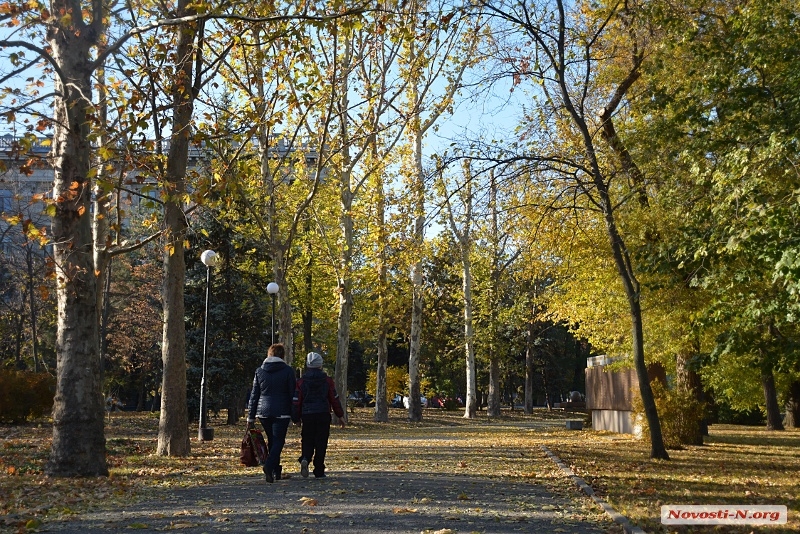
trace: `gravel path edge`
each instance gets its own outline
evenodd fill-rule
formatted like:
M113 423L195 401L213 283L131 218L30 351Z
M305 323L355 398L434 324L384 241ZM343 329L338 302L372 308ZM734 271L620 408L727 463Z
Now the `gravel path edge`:
M629 519L617 511L606 501L597 495L591 486L584 480L573 472L571 468L564 463L560 458L545 446L540 446L545 453L559 468L564 473L588 496L604 510L607 515L623 528L626 534L648 534L639 527L631 523Z

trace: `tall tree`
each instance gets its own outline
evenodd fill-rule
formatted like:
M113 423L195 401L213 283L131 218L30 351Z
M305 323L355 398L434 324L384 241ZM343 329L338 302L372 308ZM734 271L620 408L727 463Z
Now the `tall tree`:
M53 442L47 472L55 476L107 475L104 432L104 400L101 395L97 295L90 212L91 190L91 155L90 134L94 105L92 101L93 87L91 76L98 65L91 52L103 38L105 31L106 6L100 1L94 1L89 11L68 0L53 0L42 18L48 19L47 43L51 54L44 54L55 72L54 127L53 139L54 171L53 195L56 208L52 223L57 285L58 315L57 352L57 388L53 410ZM29 44L28 49L40 50Z
M473 273L472 269L473 239L472 230L473 222L473 179L468 161L463 164L463 185L459 195L462 206L460 226L457 221L450 194L442 182L449 226L458 245L462 269L462 284L464 335L464 343L466 363L466 396L464 418L476 418L478 405L475 354L475 340L473 314Z
M348 365L350 353L352 321L355 305L353 289L357 274L354 262L360 255L361 245L358 238L363 232L359 225L360 204L378 174L384 172L402 133L403 117L396 112L396 102L402 94L403 86L394 73L401 38L395 41L390 37L399 35L395 26L397 19L391 12L391 2L387 2L379 9L355 19L342 18L325 30L322 67L331 74L330 85L332 91L330 104L334 114L335 134L331 138L329 149L335 156L326 172L338 189L338 240L325 239L325 244L330 247L326 256L335 257L336 293L338 302L335 384L340 393L348 391Z
M800 85L796 65L798 10L795 3L755 1L744 5L690 2L679 7L656 1L647 12L659 30L659 53L643 63L645 89L640 99L632 100L634 121L628 137L634 140L647 174L660 177L657 201L666 212L661 218L669 223L659 228L660 246L644 248L643 254L657 271L669 266L703 297L689 312L715 342L699 373L726 401L743 408L742 400L753 401L755 390L762 389L760 405L768 412L768 425L780 426L773 378L780 385L782 372L797 365L796 326L790 318L797 306L795 252L796 228L791 221L796 215L798 175L793 159L797 149L798 106L795 96ZM741 370L742 359L761 373ZM738 372L739 380L726 380Z
M291 281L287 274L292 270L297 271L294 261L303 253L296 249L299 236L307 243L313 218L309 210L339 151L331 142L332 125L338 114L333 100L340 71L337 65L330 65L327 55L325 35L328 28L359 17L359 9L340 11L336 15L314 17L301 10L297 16L274 16L270 24L248 29L248 25L241 25L241 40L233 51L234 59L221 70L233 95L242 95L243 103L238 112L225 113L229 126L218 123L214 136L226 129L235 133L219 174L220 178L238 197L254 226L267 244L272 260L272 278L278 285L280 339L287 348L287 362L292 362L294 352ZM259 164L253 180L244 180L236 173L253 173L246 162L255 152ZM274 14L270 6L251 6L252 17ZM310 308L305 304L305 324L311 325ZM309 351L312 343L310 332L305 332L304 341ZM298 24L294 19L315 21L315 24ZM302 291L313 285L313 278Z
M452 109L454 96L461 87L464 74L475 61L482 25L479 13L471 20L465 12L442 3L414 0L403 5L401 12L407 22L407 33L409 37L404 44L401 63L402 74L407 81L406 108L409 120L406 128L408 148L404 169L408 190L409 212L412 218L411 277L413 286L409 343L409 419L416 422L422 419L419 372L423 315L425 230L427 217L425 209L426 195L423 143L426 135L443 115ZM437 82L447 79L447 84L442 94L434 92Z
M604 60L597 54L606 54L601 45L614 26L629 27L631 18L636 16L635 5L589 6L583 3L573 6L558 0L542 4L533 2L511 5L504 2L486 2L482 4L500 26L496 33L498 39L506 29L512 37L519 31L533 46L532 54L526 57L513 57L502 52L503 60L514 64L513 80L530 77L542 88L542 122L527 126L529 135L534 135L540 124L553 124L562 140L574 142L571 154L557 153L525 156L534 166L565 179L563 189L575 191L598 212L605 229L611 257L626 297L631 327L632 354L639 381L639 387L650 432L651 457L665 459L670 458L663 443L659 418L648 377L644 348L640 283L624 236L620 231L618 203L613 197L619 192L613 180L616 175L594 133L609 123L633 84L638 78L644 51L641 37L634 31L628 32L629 41L620 45L618 53L627 55L629 62L612 81L599 79L597 67ZM602 101L595 96L600 90L612 96ZM607 147L614 153L613 138L606 138ZM639 191L644 184L634 182L632 188ZM505 51L517 49L506 46Z

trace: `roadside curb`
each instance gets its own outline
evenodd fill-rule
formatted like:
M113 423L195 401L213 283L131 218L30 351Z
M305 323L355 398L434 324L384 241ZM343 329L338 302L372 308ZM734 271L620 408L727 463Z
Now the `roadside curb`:
M592 498L613 520L623 528L626 534L648 534L639 527L632 524L629 519L618 512L607 502L595 494L594 490L580 477L575 474L562 460L545 446L541 445L540 447L551 460L588 496Z

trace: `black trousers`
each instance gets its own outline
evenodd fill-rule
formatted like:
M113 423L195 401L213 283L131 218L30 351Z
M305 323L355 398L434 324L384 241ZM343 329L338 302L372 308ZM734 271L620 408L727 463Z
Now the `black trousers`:
M325 459L330 431L331 421L331 417L330 413L317 413L315 414L303 414L302 419L301 442L301 451L302 455L300 461L304 458L311 464L313 464L313 474L318 477L325 474Z

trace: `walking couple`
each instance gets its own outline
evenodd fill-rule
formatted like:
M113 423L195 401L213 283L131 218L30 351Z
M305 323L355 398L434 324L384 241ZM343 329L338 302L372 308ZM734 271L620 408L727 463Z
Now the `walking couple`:
M267 438L269 453L266 463L262 466L266 481L270 483L281 479L282 471L280 460L290 422L302 425L301 438L300 474L306 478L309 473L309 464L313 465L313 474L318 478L325 477L325 459L331 423L331 409L337 416L343 429L345 425L344 414L333 380L322 370L323 358L319 353L312 352L307 355L305 372L300 379L296 379L294 369L284 362L285 350L283 344L272 344L268 350L267 357L255 373L249 404L248 427L253 429L257 417L263 427Z

